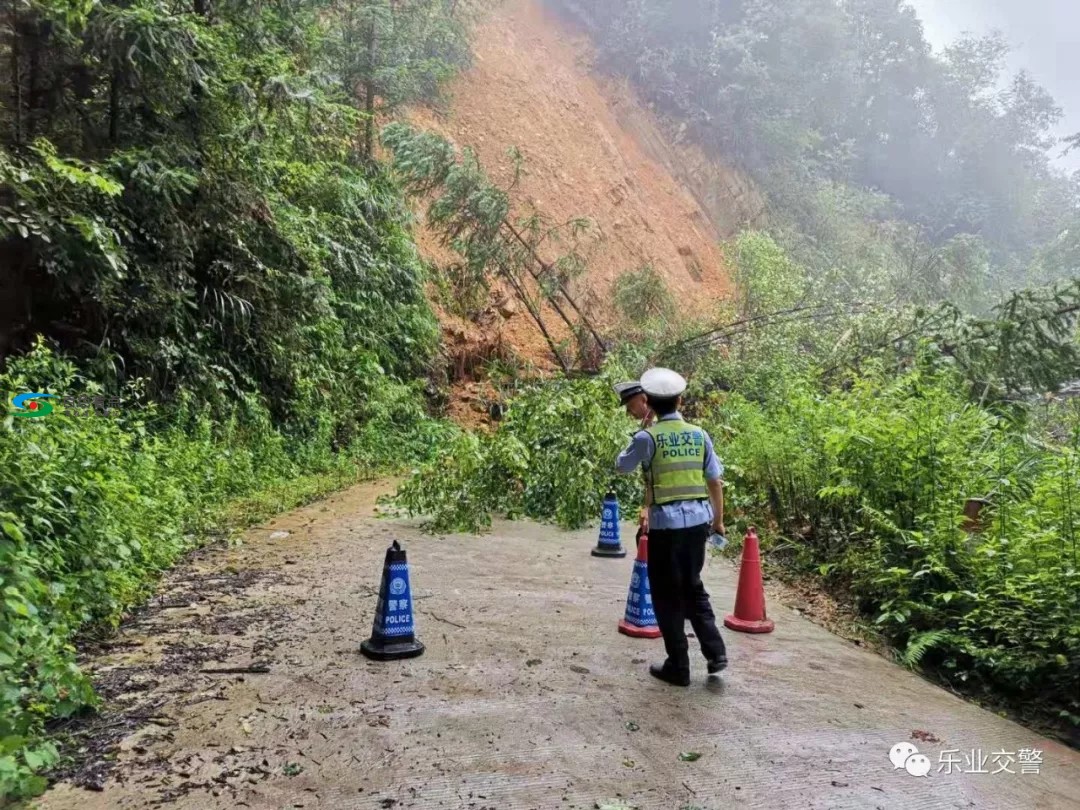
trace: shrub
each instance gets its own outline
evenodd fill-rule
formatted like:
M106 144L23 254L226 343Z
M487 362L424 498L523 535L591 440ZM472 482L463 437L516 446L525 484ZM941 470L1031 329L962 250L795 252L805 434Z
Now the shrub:
M614 295L616 306L624 318L636 323L653 319L667 319L674 313L675 305L664 279L651 264L646 264L636 270L625 272L615 280Z
M963 383L949 372L927 372L917 368L899 376L871 367L849 387L816 395L809 387L782 400L754 404L735 394L708 412L703 421L719 437L735 489L748 495L743 507L769 517L780 534L794 541L788 561L801 570L815 571L852 598L911 663L919 662L957 687L1039 705L1075 722L1080 721L1080 581L1074 548L1080 503L1074 496L1079 462L1076 442L1062 444L1033 432L1032 426L969 403ZM985 498L982 533L965 533L963 509L969 498Z
M789 258L783 248L774 241L768 234L760 232L746 232L739 236L734 242L734 279L737 286L739 303L742 314L751 316L788 309L796 304L805 291L805 272Z
M463 434L400 487L393 502L410 514L430 517L430 528L436 531L477 531L490 525L492 513L554 521L564 528L579 528L597 517L605 493L612 490L627 504L641 498L640 481L634 477L617 475L613 464L618 453L628 442L634 427L618 407L607 376L581 380L560 380L534 385L514 398L497 430L489 435Z
M302 439L289 438L273 427L268 411L254 395L241 400L229 418L221 422L185 393L165 409L139 400L134 389L124 397L127 408L104 415L91 411L76 412L59 405L47 416L27 420L8 413L0 424L0 575L0 796L26 796L40 791L45 784L35 773L56 761L56 749L41 736L45 722L95 705L94 691L75 663L72 639L80 628L114 628L128 608L145 597L156 578L199 540L199 532L219 520L225 504L309 474L335 474L321 492L360 470L369 475L423 457L448 429L426 417L416 386L375 374L365 377L369 396L354 405L363 424L344 453L333 453L333 435L320 428ZM31 353L10 362L0 381L0 390L72 394L96 389L68 362L40 343Z

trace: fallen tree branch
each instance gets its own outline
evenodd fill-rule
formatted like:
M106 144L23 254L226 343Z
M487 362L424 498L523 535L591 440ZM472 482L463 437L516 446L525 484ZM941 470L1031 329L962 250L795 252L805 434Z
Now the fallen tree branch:
M514 289L518 297L526 307L539 328L564 373L569 373L570 367L560 353L557 344L547 329L543 321L540 309L535 307L517 278L511 273L507 267L500 262L499 267L502 275Z
M759 324L768 325L779 322L784 323L805 318L808 314L815 315L828 306L824 304L804 305L743 318L685 338L663 349L658 356L662 357L685 347L693 347L699 345L709 345L753 328ZM819 317L848 313L848 310L833 310ZM854 307L863 306L857 303Z
M670 356L680 350L698 350L710 347L736 336L756 329L816 320L823 320L863 313L870 310L871 305L857 303L848 308L837 308L825 310L828 305L801 306L741 319L683 339L661 350L656 356L657 360Z
M605 343L582 310L578 306L558 277L553 268L542 259L533 246L529 244L515 227L504 219L504 223L518 241L535 259L544 271L555 278L559 290L597 342L603 351L607 348ZM527 267L530 273L540 284L539 276L533 272L531 267Z

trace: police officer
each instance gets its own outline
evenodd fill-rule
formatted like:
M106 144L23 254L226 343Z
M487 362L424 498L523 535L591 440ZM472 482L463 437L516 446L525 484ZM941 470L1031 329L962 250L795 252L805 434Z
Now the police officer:
M629 474L640 465L644 468L651 493L648 571L655 612L667 653L666 662L649 666L651 675L672 685L687 686L690 681L688 646L684 623L688 618L699 641L710 675L722 671L727 665L726 649L700 575L704 564L706 543L711 531L725 535L722 469L707 431L684 421L678 410L687 383L678 373L661 367L648 370L639 380L649 408L658 416L656 424L636 432L629 446L619 456L615 465L619 473Z
M619 397L621 405L626 409L627 415L639 421L641 429L647 428L654 420L654 416L648 405L646 396L640 382L636 380L618 383L613 386L616 393Z
M648 405L646 396L639 380L616 383L613 387L620 400L621 405L625 408L627 415L638 421L641 430L648 428L655 420L655 416ZM650 494L648 490L648 483L647 478L645 483L646 495L645 506L641 509L639 517L639 526L635 540L639 546L642 535L648 535L649 527L649 510Z

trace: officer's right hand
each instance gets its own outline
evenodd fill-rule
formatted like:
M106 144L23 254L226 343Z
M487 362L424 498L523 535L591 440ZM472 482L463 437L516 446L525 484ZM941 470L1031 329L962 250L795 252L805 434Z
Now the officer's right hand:
M712 525L712 531L717 534L726 537L726 528L722 517L713 518Z

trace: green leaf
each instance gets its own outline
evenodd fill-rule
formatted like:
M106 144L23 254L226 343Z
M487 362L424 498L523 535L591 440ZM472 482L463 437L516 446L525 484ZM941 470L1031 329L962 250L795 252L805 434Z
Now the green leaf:
M698 752L681 752L678 756L678 760L686 762L692 762L696 761L701 758L702 754Z
M26 738L18 735L10 735L0 739L0 753L7 754L16 751L26 743Z
M23 751L23 756L28 767L35 771L45 767L51 763L52 759L47 753L33 749Z
M25 538L20 528L15 523L8 521L0 521L0 527L6 535L17 542L24 542Z

